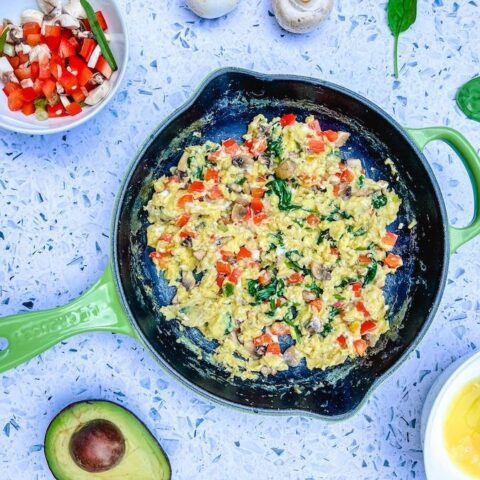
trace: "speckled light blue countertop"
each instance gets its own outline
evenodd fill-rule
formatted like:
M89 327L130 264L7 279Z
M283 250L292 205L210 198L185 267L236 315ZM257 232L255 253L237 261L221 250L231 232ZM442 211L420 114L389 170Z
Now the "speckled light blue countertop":
M126 166L145 137L166 115L184 102L211 69L232 64L264 72L296 73L332 81L367 96L407 126L450 125L462 131L476 147L480 147L480 125L466 119L457 109L453 100L457 87L479 71L480 7L476 0L420 0L417 24L400 38L400 79L392 77L392 40L385 22L385 3L374 0L337 0L335 10L324 26L314 33L296 37L280 30L269 12L268 0L243 0L236 12L217 21L202 21L185 9L182 0L133 0L121 2L128 15L131 43L131 56L125 82L112 103L93 121L69 133L38 138L0 131L0 316L56 306L75 298L99 277L108 262L110 218L115 195ZM134 340L111 334L90 334L72 338L26 364L0 377L0 479L5 480L51 479L41 448L48 421L65 405L82 399L103 398L117 401L134 411L157 437L170 456L175 479L246 479L263 478L355 480L425 478L420 439L420 413L427 391L441 371L455 359L480 347L480 259L478 238L452 257L445 295L431 329L409 360L379 387L362 411L348 422L331 425L310 418L254 416L206 402L169 378ZM433 144L426 154L440 183L452 224L466 223L473 211L468 177L455 155L446 146Z

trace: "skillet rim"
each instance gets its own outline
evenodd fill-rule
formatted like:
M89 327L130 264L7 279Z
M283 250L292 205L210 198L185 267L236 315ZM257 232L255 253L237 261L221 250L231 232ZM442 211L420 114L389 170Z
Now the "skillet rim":
M162 369L181 384L209 401L247 413L260 413L273 416L285 416L290 415L310 417L332 423L344 421L359 413L376 389L406 361L424 338L438 310L445 289L450 259L450 242L448 217L443 197L434 173L423 153L399 123L381 108L366 98L346 88L330 82L294 74L268 74L237 67L222 67L211 72L204 78L189 99L162 120L139 148L127 168L115 200L111 226L111 258L115 288L129 322L142 345L159 364ZM121 212L127 191L134 173L151 144L166 127L193 106L211 83L219 77L238 73L264 82L285 81L297 81L334 90L371 109L385 121L389 123L414 151L428 175L439 207L444 239L444 248L439 287L436 293L428 315L417 335L395 363L373 381L366 391L361 400L354 408L340 415L325 415L301 408L280 409L266 408L259 408L230 401L207 391L184 377L164 360L141 330L130 308L129 302L122 285L118 259L118 237Z

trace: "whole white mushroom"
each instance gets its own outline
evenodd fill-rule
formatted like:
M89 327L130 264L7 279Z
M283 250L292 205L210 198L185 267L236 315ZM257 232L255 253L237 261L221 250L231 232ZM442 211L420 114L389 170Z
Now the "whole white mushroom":
M220 17L227 14L233 10L238 4L240 0L186 0L187 6L197 15L203 18L212 19Z
M311 31L326 19L330 13L333 7L333 0L272 0L272 5L274 14L278 22L282 28L293 33L305 33Z

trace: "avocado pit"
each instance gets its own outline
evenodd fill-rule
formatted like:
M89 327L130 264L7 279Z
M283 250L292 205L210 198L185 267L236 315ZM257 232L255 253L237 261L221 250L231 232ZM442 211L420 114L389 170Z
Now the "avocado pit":
M118 427L108 420L100 419L96 419L90 421L79 428L72 436L70 440L69 449L71 455L75 463L84 470L91 473L97 473L107 471L115 467L122 459L125 453L125 439Z

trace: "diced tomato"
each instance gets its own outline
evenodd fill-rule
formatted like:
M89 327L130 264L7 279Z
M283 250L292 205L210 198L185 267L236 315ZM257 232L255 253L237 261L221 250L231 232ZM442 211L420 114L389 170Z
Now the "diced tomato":
M225 152L231 156L235 155L240 149L239 145L237 143L234 139L230 138L230 139L225 140L222 144L224 148Z
M18 89L11 92L8 97L8 106L11 111L17 111L21 110L25 102L24 101L21 89Z
M170 243L172 241L173 237L173 235L168 233L162 233L159 238L160 241L165 241L163 242Z
M352 171L349 169L347 168L343 170L340 176L340 180L343 182L350 183L354 180L354 175Z
M295 272L289 276L287 280L289 284L297 284L301 283L304 279L303 275L298 272Z
M194 200L193 195L189 194L186 194L179 198L177 202L177 206L180 208L185 208L186 205L193 202Z
M219 180L219 170L214 168L209 168L205 170L204 177L205 181L214 180L212 181L218 182Z
M160 267L160 268L165 269L168 267L168 260L172 253L171 254L171 251L160 252L156 251L150 253L150 257L153 259L154 263Z
M42 95L43 95L42 85L42 81L41 80L37 78L34 82L33 88L37 95L37 98Z
M358 339L353 342L353 345L356 351L359 356L363 356L365 353L368 347L368 345L366 341L362 339Z
M398 235L395 234L391 232L387 232L382 239L383 243L392 247L395 245L398 238Z
M64 61L57 55L53 55L51 59L50 60L50 72L52 77L58 81L62 75L63 74L64 66Z
M241 269L235 268L230 274L228 277L228 280L232 283L236 284L238 281L242 273Z
M356 310L362 313L363 313L364 316L370 316L370 314L369 312L366 308L363 302L360 301L356 303Z
M257 198L261 198L264 196L265 190L264 188L260 187L255 187L251 189L251 193L252 197Z
M96 41L92 39L88 38L87 38L83 40L82 46L79 54L88 62L93 52L97 45Z
M10 64L14 69L18 68L20 64L20 60L18 56L13 56L15 57L6 57L8 60Z
M49 79L42 82L42 90L47 100L51 100L55 97L56 93L56 84L53 80Z
M225 280L225 276L221 274L217 274L216 281L218 287L220 288L222 287Z
M338 345L339 344L341 348L345 348L346 346L346 339L344 335L339 335L336 340L337 340Z
M37 62L32 62L30 66L31 72L31 78L34 80L38 78L39 74L39 63Z
M72 93L71 95L74 101L79 104L83 102L84 101L86 97L84 93L79 89L79 90Z
M320 220L319 220L318 216L314 214L311 214L307 216L306 221L310 226L314 226L318 224Z
M269 345L273 343L273 339L270 334L265 333L253 338L253 342L254 346L260 346Z
M97 11L95 14L98 22L101 28L105 31L108 29L108 25L102 12L103 11Z
M376 329L376 322L372 321L373 320L368 320L362 323L360 331L361 335L362 335Z
M231 272L231 265L228 263L222 262L218 262L217 261L216 266L217 273L226 274L230 274Z
M204 191L205 189L204 183L201 181L195 180L197 181L193 181L188 188L188 191L193 193L195 192L199 193Z
M246 248L247 247L241 246L243 247L240 247L239 251L236 256L237 260L245 259L253 257L251 251Z
M308 147L311 152L316 153L321 153L325 151L325 146L322 140L311 138L308 142Z
M29 103L25 103L21 110L23 114L27 116L31 115L35 113L35 107L32 101Z
M229 251L222 249L221 248L220 252L224 261L235 258L235 256L236 256L234 252Z
M360 297L361 295L362 285L360 282L356 282L351 285L352 287L352 289L355 295L355 297Z
M281 353L281 349L279 343L272 343L267 346L267 353L274 355L280 355Z
M79 114L82 112L82 108L79 104L75 102L71 102L66 108L66 112L71 116L74 116Z
M322 131L321 128L319 121L317 119L313 119L315 120L309 122L308 125L310 129L314 130L317 135L320 135Z
M85 86L90 82L93 77L93 73L88 67L84 67L80 72L78 76L78 82L81 87Z
M296 115L289 113L291 114L286 114L281 117L280 122L282 127L285 127L294 123L295 123L296 119Z
M284 322L276 322L271 325L270 329L273 335L282 336L290 334L290 326Z
M41 26L36 22L26 22L23 26L23 34L24 38L26 38L31 34L40 34L41 32Z
M29 88L23 88L22 91L22 96L25 102L33 102L37 97L37 95L35 91L32 87L27 87Z
M39 57L38 59L39 65L39 73L38 78L42 80L49 80L51 76L50 65L50 61L49 57L46 53L42 53Z
M259 198L255 198L254 196L251 201L251 208L256 212L260 212L263 210L264 206L262 200Z
M217 162L217 161L221 154L221 150L217 150L217 151L209 153L209 154L207 157L207 158L209 161L214 163Z
M359 262L363 264L370 264L371 262L371 258L370 254L360 254L359 257Z
M32 78L31 69L30 67L21 67L23 68L18 68L14 70L15 75L19 81Z
M321 299L316 299L308 303L314 308L314 309L318 311L318 312L322 310L323 303Z
M59 82L64 88L67 93L70 94L79 89L79 86L77 77L69 72L68 70L64 69L60 78L59 77Z
M268 214L264 213L265 212L260 212L253 217L253 220L254 224L258 225L259 224L268 218Z
M331 246L330 249L330 253L333 255L339 256L337 255L339 255L339 251L337 247L335 247Z
M112 69L104 57L100 55L100 56L96 64L95 69L108 79L110 79L113 73Z
M87 63L82 59L78 56L71 56L73 57L69 57L68 61L69 65L72 70L72 73L76 72L77 77L79 73L85 68L87 68Z
M65 112L65 111L62 104L58 103L54 105L49 105L47 106L47 110L49 118L55 118L64 116Z
M403 264L402 258L398 255L392 254L388 254L384 261L385 264L390 268L395 269L402 266Z
M60 42L59 49L59 55L63 58L67 58L75 56L77 52L75 46L69 40L64 37L62 37Z
M212 200L215 200L222 197L224 195L223 194L218 185L214 185L211 189L209 189L207 193L208 197Z
M17 54L20 61L20 64L25 64L29 62L29 54L21 53L19 53Z
M338 132L337 132L331 130L327 130L322 132L322 134L326 137L329 142L335 142L338 138Z
M265 139L251 139L246 141L245 140L245 145L249 150L251 154L255 157L257 157L266 150L267 146L267 143Z
M183 229L185 230L180 231L179 235L181 239L182 238L195 238L196 236L195 232L193 232L189 230Z
M265 270L263 270L258 278L258 283L263 286L267 285L270 282L271 278L271 274L269 271Z
M30 35L26 36L26 40L27 44L31 47L34 47L42 43L43 39L42 35L40 34L28 34Z
M234 139L230 138L222 142L222 144L225 148L229 148L235 145L237 145L237 143Z
M5 87L4 86L3 91L7 97L8 96L13 92L21 89L20 85L18 83L10 82L6 82Z
M57 25L45 25L45 42L51 51L56 52L59 47L61 39L61 34L62 28Z

